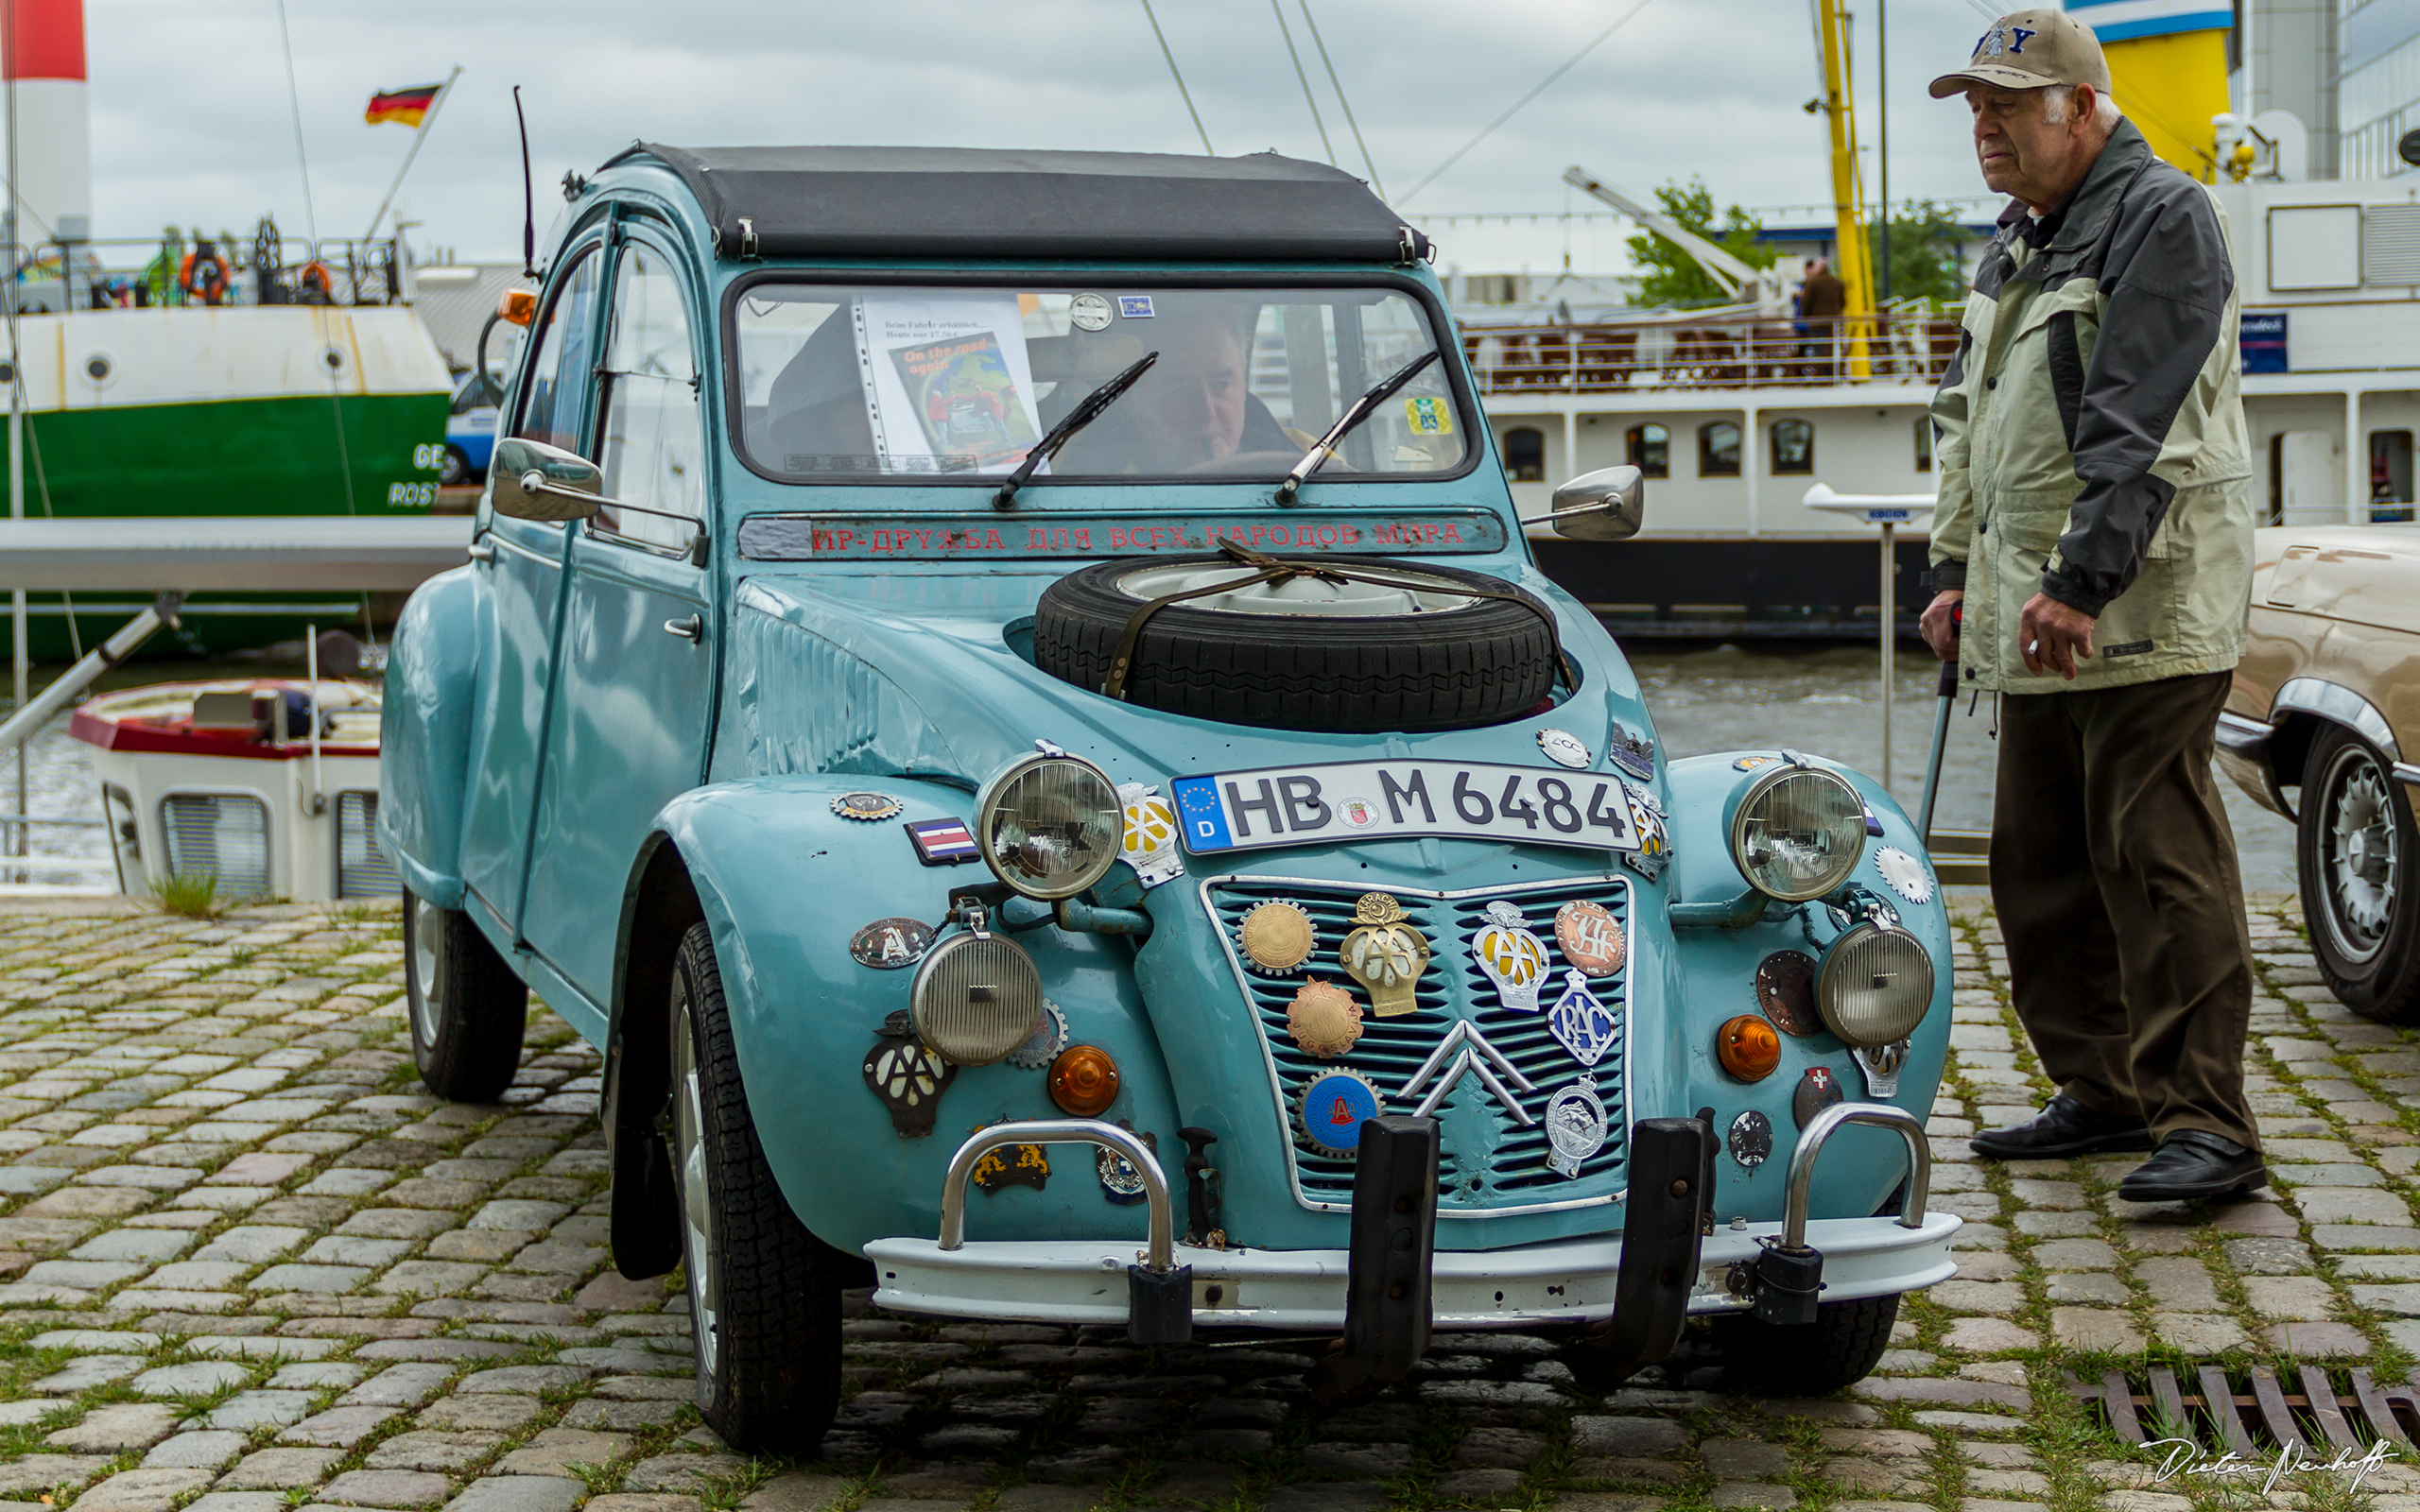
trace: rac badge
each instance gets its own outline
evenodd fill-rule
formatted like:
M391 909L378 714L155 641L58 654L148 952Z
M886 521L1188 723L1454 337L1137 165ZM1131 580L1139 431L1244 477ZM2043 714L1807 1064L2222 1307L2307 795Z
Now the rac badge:
M1415 984L1430 960L1430 947L1423 935L1408 923L1399 902L1386 893L1364 894L1356 904L1357 928L1346 935L1339 951L1341 967L1370 992L1374 1013L1383 1019L1416 1012Z
M1619 1026L1614 1013L1589 990L1582 972L1575 969L1565 971L1566 988L1548 1011L1548 1026L1551 1033L1582 1066L1596 1066L1615 1044Z

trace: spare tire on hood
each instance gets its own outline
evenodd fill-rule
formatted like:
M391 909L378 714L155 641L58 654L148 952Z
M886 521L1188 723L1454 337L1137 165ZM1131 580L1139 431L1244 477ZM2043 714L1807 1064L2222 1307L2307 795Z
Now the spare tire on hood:
M1106 692L1121 643L1139 610L1168 595L1209 588L1215 592L1160 607L1141 624L1119 693L1135 705L1201 719L1263 728L1358 732L1431 730L1486 725L1510 719L1550 699L1560 660L1555 622L1543 601L1497 577L1426 562L1409 564L1334 556L1287 557L1283 565L1331 569L1352 576L1293 576L1260 581L1273 558L1196 556L1115 558L1080 570L1045 588L1034 620L1034 658L1040 669L1090 692Z

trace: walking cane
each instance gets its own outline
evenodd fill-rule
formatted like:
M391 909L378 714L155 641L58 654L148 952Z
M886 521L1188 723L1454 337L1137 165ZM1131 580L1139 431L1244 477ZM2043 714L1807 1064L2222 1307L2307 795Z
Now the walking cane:
M1937 702L1928 764L1920 804L1919 833L1927 850L1932 842L1934 816L1951 712L1958 686L1958 659L1954 656L1943 662L1938 683ZM1953 644L1962 624L1962 602L1953 605L1951 619Z

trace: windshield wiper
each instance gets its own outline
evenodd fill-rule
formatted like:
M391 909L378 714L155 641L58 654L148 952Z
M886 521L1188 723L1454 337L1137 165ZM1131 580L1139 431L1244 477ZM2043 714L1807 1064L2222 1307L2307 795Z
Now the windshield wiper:
M1371 388L1354 403L1285 477L1275 491L1274 502L1283 507L1296 504L1300 487L1332 456L1340 440L1387 399L1394 394L1440 355L1439 350L1431 348Z
M1117 401L1158 359L1160 353L1154 350L1087 395L1028 452L1023 461L1004 481L992 503L998 508L1011 507L1016 493L1030 481L1039 464L1053 457L1073 437Z

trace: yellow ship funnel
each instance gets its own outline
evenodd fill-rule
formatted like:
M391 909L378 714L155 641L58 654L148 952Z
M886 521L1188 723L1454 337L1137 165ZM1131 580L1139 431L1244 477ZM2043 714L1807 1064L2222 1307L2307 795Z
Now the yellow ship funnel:
M2212 4L2212 0L2066 0L2066 12L2093 28L2103 47L2117 101L2161 157L2200 180L2212 182L2217 165L2213 116L2230 110L2225 43L2233 20L2232 4Z

